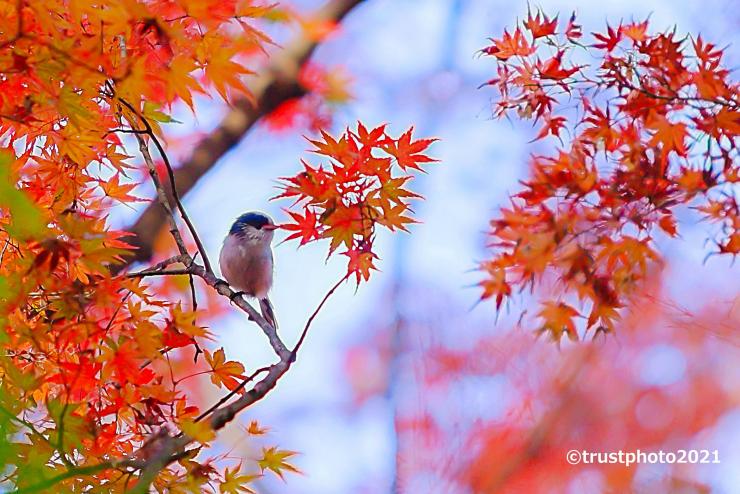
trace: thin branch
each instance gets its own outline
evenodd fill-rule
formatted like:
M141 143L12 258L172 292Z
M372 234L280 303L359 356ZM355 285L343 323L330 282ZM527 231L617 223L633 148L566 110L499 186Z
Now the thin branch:
M347 273L344 277L337 282L325 295L315 310L308 319L299 339L291 353L290 361L294 362L297 356L297 354L307 335L309 329L313 321L329 298L330 298L339 286L348 279L351 273Z
M146 133L154 143L164 163L167 170L171 192L177 209L186 225L194 241L203 260L205 268L210 272L213 272L204 246L180 199L175 182L174 172L171 163L167 154L158 138L157 138L149 121L132 105L122 98L117 99L134 113L145 126ZM147 148L146 154L150 157L147 163L150 173L157 189L157 194L159 201L162 205L167 204L167 212L174 221L174 216L167 195L167 191L163 187L157 175L155 180L156 171L148 151L148 147L144 138L139 133L135 133L137 140L144 155L143 145ZM178 246L182 255L187 252L184 244ZM151 174L154 169L154 175Z
M34 484L11 491L11 494L25 494L39 492L49 492L48 489L61 482L67 479L80 476L93 474L108 469L116 468L115 462L104 462L97 464L69 469L63 473Z
M53 448L55 448L56 445L52 443L52 441L40 432L32 423L25 420L19 417L8 410L4 407L0 405L0 412L11 420L16 422L26 427L37 437Z
M149 151L145 138L139 134L135 134L141 152L148 169L150 176L155 187L159 203L164 210L166 215L166 219L169 224L170 231L176 243L179 253L184 256L189 256L185 243L177 226L173 211L168 201L157 172L156 167Z
M193 263L188 268L191 274L199 277L220 294L233 300L236 305L248 314L267 336L274 350L280 359L277 363L265 368L258 369L237 388L199 416L197 420L201 420L210 414L210 428L216 432L233 420L238 413L261 399L274 388L278 381L290 368L301 345L304 341L311 324L328 299L349 276L346 276L332 287L309 318L298 343L293 351L289 351L278 335L276 330L248 303L241 297L235 297L236 292L231 289L227 283L208 272L203 267ZM176 436L155 437L150 443L157 452L153 455L147 455L141 450L131 457L147 457L137 483L130 492L134 494L146 494L151 483L161 470L181 456L183 451L195 439L182 433ZM224 404L258 375L267 372L266 376L235 401L227 405ZM134 460L128 460L121 464L131 465Z
M250 318L256 323L267 337L273 349L279 358L286 361L290 358L291 353L280 338L277 333L276 329L264 319L260 312L253 307L241 296L237 296L239 292L232 290L226 282L218 278L213 273L207 272L201 265L193 264L190 268L190 272L194 275L202 279L205 283L213 288L220 294L227 297L234 302L235 305L248 314Z
M0 266L2 266L2 264L4 257L6 251L10 243L10 240L6 238L2 249L0 252Z
M170 273L163 271L168 267L173 264L181 263L181 255L177 255L162 261L154 266L145 269L140 271L127 274L127 276L133 278L137 277L141 277L164 274ZM186 272L179 274L187 274L187 270Z
M127 274L126 277L133 278L139 278L155 276L182 275L190 275L190 270L186 268L176 269L154 271L149 270L131 273Z
M198 422L205 418L218 408L244 389L249 382L253 381L256 376L271 369L268 367L262 367L243 380L236 388L232 390L226 395L213 405L199 415L194 422Z

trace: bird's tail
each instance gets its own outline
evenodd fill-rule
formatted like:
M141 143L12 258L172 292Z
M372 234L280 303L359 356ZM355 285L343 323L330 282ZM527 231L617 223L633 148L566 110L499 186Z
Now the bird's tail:
M269 298L266 297L259 299L260 310L264 319L277 330L278 326L274 310Z

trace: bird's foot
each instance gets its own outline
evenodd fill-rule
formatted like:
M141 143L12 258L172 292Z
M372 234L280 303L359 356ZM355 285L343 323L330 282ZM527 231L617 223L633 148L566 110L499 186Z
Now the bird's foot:
M246 292L242 291L234 291L229 297L232 302L237 298L243 296L241 295L246 295Z

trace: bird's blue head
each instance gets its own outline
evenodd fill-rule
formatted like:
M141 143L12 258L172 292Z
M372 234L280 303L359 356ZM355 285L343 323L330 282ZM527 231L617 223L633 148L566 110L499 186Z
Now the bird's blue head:
M270 217L260 212L248 212L239 216L233 224L229 232L230 235L243 236L247 235L247 232L252 232L256 231L261 232L273 231L277 228Z

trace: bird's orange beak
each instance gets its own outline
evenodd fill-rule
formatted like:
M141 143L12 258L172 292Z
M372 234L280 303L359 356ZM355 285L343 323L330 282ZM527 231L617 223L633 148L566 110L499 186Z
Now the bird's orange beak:
M267 224L263 226L262 225L262 230L271 231L273 231L280 228L280 226L278 225L273 225Z

